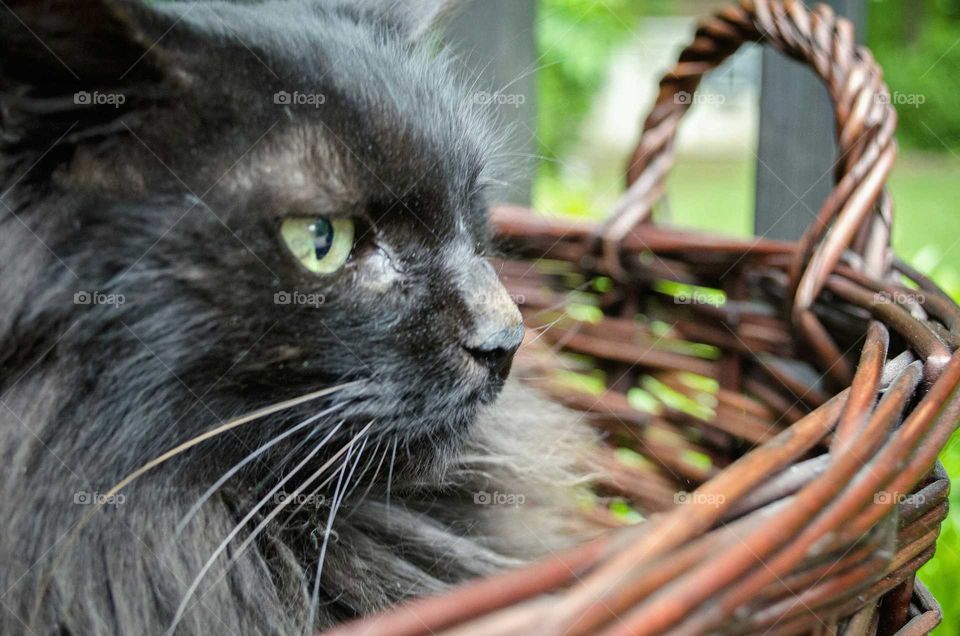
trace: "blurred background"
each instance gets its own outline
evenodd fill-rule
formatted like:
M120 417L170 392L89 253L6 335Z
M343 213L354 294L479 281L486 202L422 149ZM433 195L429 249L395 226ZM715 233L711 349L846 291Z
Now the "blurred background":
M697 17L727 4L712 0L478 0L454 17L450 39L478 80L473 98L495 104L510 132L501 157L507 181L499 197L533 205L539 212L603 218L623 189L626 161L655 96L658 81L692 37ZM677 162L669 182L668 200L657 212L660 222L746 236L758 229L771 237L792 237L809 223L832 184L832 118L826 95L810 72L754 45L744 48L705 81L679 133ZM835 9L857 21L859 36L883 66L899 116L900 155L889 185L895 202L894 242L897 252L960 301L960 0L831 0ZM952 510L940 537L936 557L921 570L921 576L942 603L945 616L939 634L960 634L960 496L954 491ZM941 458L952 477L960 477L960 444L955 437ZM765 220L755 226L755 208Z

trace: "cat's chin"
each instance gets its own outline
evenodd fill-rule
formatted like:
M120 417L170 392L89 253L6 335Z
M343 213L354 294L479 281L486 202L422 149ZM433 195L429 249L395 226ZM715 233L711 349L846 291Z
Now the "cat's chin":
M406 452L405 457L413 471L434 484L442 481L450 466L456 463L467 446L474 427L482 412L498 399L502 389L502 382L500 386L486 388L469 394L461 405L451 409L447 414L435 413L420 419L413 433L408 435L400 444Z
M374 443L396 449L392 453L397 469L412 478L416 475L434 482L443 475L449 465L458 460L481 413L498 400L504 387L505 379L491 373L464 373L446 388L428 392L406 379L402 382L381 382L373 392L368 384L356 385L339 396L349 406L341 412L345 424L336 439L349 439L372 423L370 436Z
M470 388L465 390L464 404L468 407L479 408L491 404L497 400L503 389L509 373L509 367L504 371L494 371L472 363L472 368L468 375Z

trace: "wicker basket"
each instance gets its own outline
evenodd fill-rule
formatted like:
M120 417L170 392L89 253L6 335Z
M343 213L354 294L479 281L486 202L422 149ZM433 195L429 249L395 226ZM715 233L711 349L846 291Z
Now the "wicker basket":
M797 1L746 0L703 21L674 69L662 80L657 101L629 167L629 187L610 219L600 227L533 215L518 208L497 209L493 220L509 256L502 264L503 280L518 297L537 344L525 348L520 363L543 389L572 408L585 411L611 444L597 450L593 461L604 468L602 494L621 497L650 518L630 528L599 503L585 514L615 531L549 561L464 586L441 598L422 600L336 630L337 634L545 634L586 635L746 633L923 634L939 623L939 607L914 574L931 557L946 509L949 480L935 460L956 426L960 409L960 309L930 281L892 255L889 245L892 203L883 186L894 161L896 116L880 71L867 49L856 46L852 25L823 5L811 11ZM652 208L662 195L678 125L703 74L719 65L745 42L761 42L809 65L825 83L835 106L839 150L834 189L813 227L797 242L746 241L657 227L650 222ZM590 373L606 382L600 393L569 381Z

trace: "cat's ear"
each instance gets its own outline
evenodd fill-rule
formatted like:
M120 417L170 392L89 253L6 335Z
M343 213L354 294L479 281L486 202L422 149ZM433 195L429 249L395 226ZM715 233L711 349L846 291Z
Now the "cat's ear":
M421 38L430 31L446 16L453 10L456 5L462 4L464 0L353 0L352 4L358 8L378 14L401 29L407 39L416 40Z
M150 8L104 0L6 0L0 14L0 124L6 140L37 142L62 130L65 122L76 122L76 133L99 125L135 107L160 91L172 73L162 48L148 38L136 25L153 18Z

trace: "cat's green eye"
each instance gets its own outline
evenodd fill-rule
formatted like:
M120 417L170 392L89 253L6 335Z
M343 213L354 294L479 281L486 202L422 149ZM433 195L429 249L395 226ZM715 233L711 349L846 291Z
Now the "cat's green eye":
M329 274L337 271L346 263L353 248L355 229L353 220L345 218L302 217L292 217L284 220L281 226L281 235L286 245L297 259L310 271L317 274Z

